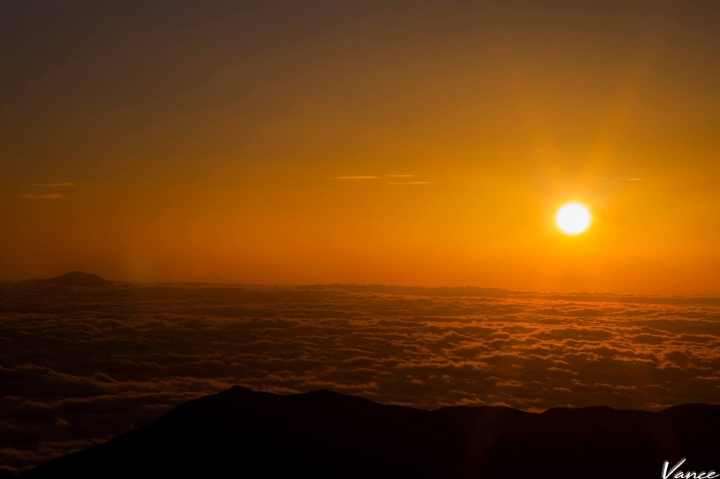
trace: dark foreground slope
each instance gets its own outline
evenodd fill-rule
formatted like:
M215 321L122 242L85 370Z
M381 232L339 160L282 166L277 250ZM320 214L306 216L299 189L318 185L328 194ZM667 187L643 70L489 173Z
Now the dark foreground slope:
M608 408L554 409L538 415L502 407L452 407L431 411L379 404L368 400L327 391L285 396L236 388L185 403L149 425L92 448L50 461L19 477L159 477L386 478L533 477L576 478L580 477L659 478L665 459L673 465L682 458L688 458L681 470L720 470L720 406L684 405L660 412L622 411Z

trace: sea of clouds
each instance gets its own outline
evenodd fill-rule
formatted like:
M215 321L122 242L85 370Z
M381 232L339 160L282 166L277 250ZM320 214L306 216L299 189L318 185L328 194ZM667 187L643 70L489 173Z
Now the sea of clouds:
M720 301L716 299L580 294L519 293L479 289L326 286L306 287L242 287L202 285L125 285L97 289L51 288L20 290L7 285L0 289L0 466L16 471L88 446L146 424L182 402L238 384L256 390L289 393L326 388L379 401L431 409L448 405L503 405L534 411L563 406L581 407L594 405L653 410L690 402L713 403L720 402Z

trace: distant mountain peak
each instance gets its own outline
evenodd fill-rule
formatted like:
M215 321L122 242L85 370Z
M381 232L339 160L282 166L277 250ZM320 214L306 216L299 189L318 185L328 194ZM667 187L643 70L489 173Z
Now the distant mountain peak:
M87 273L80 271L76 271L67 273L51 279L47 281L60 282L82 282L105 283L110 283L108 281L98 275Z
M107 286L113 283L97 275L92 274L79 271L74 271L49 279L32 279L19 282L16 286L23 287L40 287L50 285L68 287L94 287Z

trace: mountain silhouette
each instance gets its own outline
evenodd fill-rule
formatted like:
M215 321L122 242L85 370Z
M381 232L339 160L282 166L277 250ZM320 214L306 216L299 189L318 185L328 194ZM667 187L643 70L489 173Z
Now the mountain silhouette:
M184 403L150 424L83 451L57 458L21 474L19 478L164 477L321 478L497 478L543 477L564 478L659 478L664 461L669 461L670 469L683 458L688 459L678 471L720 470L720 406L691 404L654 412L612 409L607 407L552 409L538 415L504 407L447 407L432 411L376 403L370 400L323 390L287 396L254 391L237 386L228 390Z
M99 287L112 285L113 283L104 279L96 275L77 271L75 272L67 273L57 277L49 279L31 279L18 282L15 286L19 288L34 288L52 285L52 286L71 287Z

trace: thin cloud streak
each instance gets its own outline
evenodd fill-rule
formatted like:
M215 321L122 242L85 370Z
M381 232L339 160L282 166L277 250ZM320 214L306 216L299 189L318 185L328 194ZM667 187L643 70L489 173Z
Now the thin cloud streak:
M386 177L402 178L406 178L416 176L414 175L386 175Z
M23 198L29 199L50 200L54 200L67 199L67 197L61 194L21 194L20 196Z
M372 176L343 176L341 177L336 177L333 179L352 180L356 180L373 179L377 179L380 177Z
M607 178L603 181L617 182L624 181L643 181L646 179L640 178L622 177L624 178L614 178L616 179Z
M67 182L63 183L36 183L32 184L32 186L37 187L58 187L60 188L65 187L69 187L73 188L78 186L77 183Z
M402 183L398 182L388 183L390 185L423 185L430 184L430 182L418 181L416 182L406 182Z

